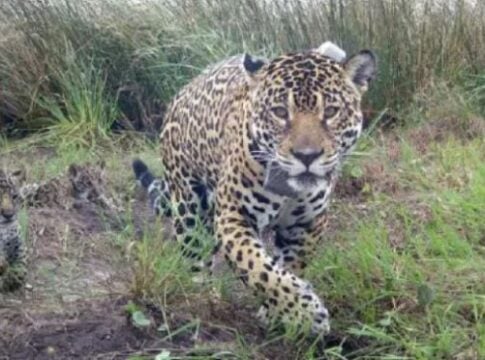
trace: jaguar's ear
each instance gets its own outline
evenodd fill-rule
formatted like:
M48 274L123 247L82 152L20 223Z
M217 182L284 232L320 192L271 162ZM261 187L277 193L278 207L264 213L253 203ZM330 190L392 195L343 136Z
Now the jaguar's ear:
M243 61L242 63L243 67L249 78L250 78L254 79L261 69L267 62L263 59L257 59L250 55L246 53L245 53L243 57Z
M348 76L362 93L366 92L369 85L375 76L377 69L377 62L376 57L372 51L368 50L363 50L351 57L345 62L344 67Z

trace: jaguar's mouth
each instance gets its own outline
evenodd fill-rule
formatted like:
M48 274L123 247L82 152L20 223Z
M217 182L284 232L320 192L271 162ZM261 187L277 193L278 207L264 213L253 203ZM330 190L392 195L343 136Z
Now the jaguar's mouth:
M302 184L312 185L316 185L319 181L323 180L323 177L317 175L311 172L307 171L304 172L296 176L290 178L290 179L294 179L298 182Z
M268 167L265 179L264 186L266 189L276 194L294 198L301 192L313 188L323 181L324 181L326 177L317 175L309 171L306 171L295 176L290 176L288 172L281 167L278 163L274 162L268 166Z
M325 177L317 175L308 171L300 174L296 176L290 177L288 179L288 185L292 188L298 193L306 191L310 191L315 188L320 184L325 181Z

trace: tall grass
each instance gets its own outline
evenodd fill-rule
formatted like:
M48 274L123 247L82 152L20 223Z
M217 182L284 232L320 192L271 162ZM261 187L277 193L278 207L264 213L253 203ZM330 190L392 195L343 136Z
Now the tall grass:
M82 146L94 147L102 137L107 138L112 124L117 118L118 112L114 100L107 97L105 77L92 64L79 66L75 63L66 71L55 74L59 87L59 94L45 98L40 97L37 102L39 107L47 114L37 120L34 125L44 127L49 130L48 135L54 135L50 138L58 145L68 142L72 146L75 142Z
M271 56L281 52L313 47L328 39L336 42L350 53L364 47L376 49L380 60L380 74L370 96L371 107L378 109L389 107L397 109L406 104L416 90L422 88L436 75L453 82L478 73L485 65L485 3L478 1L472 4L464 0L419 0L409 1L387 0L287 0L248 0L237 2L230 0L149 0L134 2L127 0L86 1L81 0L33 1L4 0L0 7L0 127L38 129L40 120L51 113L37 100L49 98L64 108L63 99L70 98L58 74L71 71L72 59L79 66L92 63L103 84L103 97L116 101L120 114L115 124L129 124L136 130L160 121L164 105L179 88L208 64L231 54L248 51Z

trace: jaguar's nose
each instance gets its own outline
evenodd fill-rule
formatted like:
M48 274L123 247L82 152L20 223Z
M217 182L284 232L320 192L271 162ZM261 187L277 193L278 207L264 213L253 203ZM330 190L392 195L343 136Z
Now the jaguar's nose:
M294 157L300 161L306 166L308 167L318 158L322 155L323 155L324 151L322 150L299 151L292 150L291 152Z

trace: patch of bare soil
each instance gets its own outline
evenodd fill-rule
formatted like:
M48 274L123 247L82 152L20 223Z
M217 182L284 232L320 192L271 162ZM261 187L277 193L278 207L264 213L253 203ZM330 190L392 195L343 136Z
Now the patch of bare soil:
M13 359L124 359L129 353L156 346L156 338L134 327L128 322L124 308L126 300L121 298L90 302L86 301L79 302L74 309L62 314L49 313L29 314L11 313L2 316L2 328L7 330L0 339L0 358Z
M26 288L13 294L0 294L0 359L45 359L104 358L117 358L116 352L132 349L141 349L151 339L131 326L123 312L124 298L130 285L130 270L120 250L116 248L113 239L113 232L118 231L123 224L123 214L103 207L102 202L68 198L72 192L60 187L68 186L69 182L61 177L51 184L43 184L43 199L55 199L50 202L40 202L28 208L28 226L27 243L29 263L29 276Z

